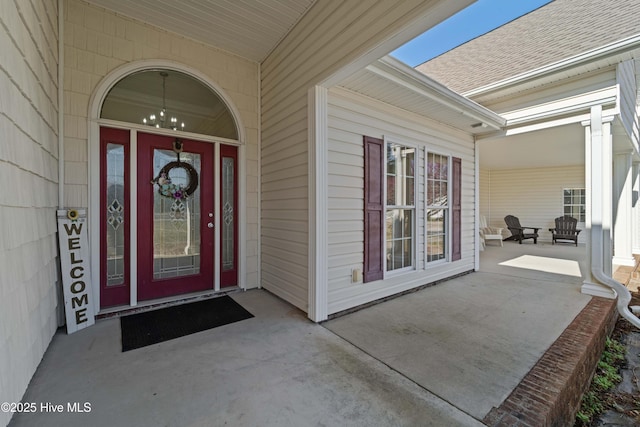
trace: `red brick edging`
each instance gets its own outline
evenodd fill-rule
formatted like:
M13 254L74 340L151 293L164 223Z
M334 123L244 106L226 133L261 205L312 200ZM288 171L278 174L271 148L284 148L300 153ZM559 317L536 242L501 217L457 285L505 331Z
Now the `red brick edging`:
M552 345L501 405L492 409L483 420L486 425L496 427L557 427L574 425L575 415L579 408L581 396L588 388L607 338L611 333L618 317L615 307L615 300L593 297L586 306Z

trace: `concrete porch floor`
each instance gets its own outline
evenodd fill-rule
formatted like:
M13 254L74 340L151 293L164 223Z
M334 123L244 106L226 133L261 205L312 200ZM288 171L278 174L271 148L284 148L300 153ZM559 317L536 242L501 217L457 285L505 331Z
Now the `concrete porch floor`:
M592 298L580 293L583 247L505 243L504 247L489 246L481 255L481 270L317 325L307 320L303 313L265 291L255 290L231 295L256 317L133 351L121 353L119 319L107 319L73 335L56 334L22 401L61 404L90 402L90 413L35 413L15 414L9 426L225 426L310 426L323 425L384 426L388 425L479 426L492 408L499 406Z

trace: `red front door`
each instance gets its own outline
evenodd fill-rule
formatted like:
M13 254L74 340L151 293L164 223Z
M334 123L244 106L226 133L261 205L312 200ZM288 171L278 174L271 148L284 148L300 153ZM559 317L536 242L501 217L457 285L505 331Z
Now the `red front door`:
M128 304L131 300L131 276L135 279L138 300L161 298L198 291L216 289L216 280L221 288L238 285L238 150L234 146L220 145L219 156L215 161L214 144L190 140L181 140L180 163L174 147L176 138L137 132L135 145L130 145L130 130L102 128L100 149L101 191L100 241L101 272L100 303L101 308ZM218 236L218 251L214 243L214 237ZM216 264L220 266L219 271L213 271ZM217 181L214 174L217 166L218 172ZM131 240L131 232L135 234L135 241Z
M147 300L214 288L214 167L213 144L181 139L182 151L178 155L175 144L176 138L142 133L137 134L137 269L138 300Z

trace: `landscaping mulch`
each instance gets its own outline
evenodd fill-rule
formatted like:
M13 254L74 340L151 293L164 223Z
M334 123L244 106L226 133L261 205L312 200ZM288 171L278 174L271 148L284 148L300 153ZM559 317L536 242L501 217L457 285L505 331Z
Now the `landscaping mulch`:
M611 337L626 347L626 359L620 370L622 381L611 391L599 394L601 398L605 403L606 410L592 421L591 427L617 426L622 427L632 427L640 425L640 332L627 321L621 318L617 322ZM632 300L630 305L640 305L640 293L632 291Z

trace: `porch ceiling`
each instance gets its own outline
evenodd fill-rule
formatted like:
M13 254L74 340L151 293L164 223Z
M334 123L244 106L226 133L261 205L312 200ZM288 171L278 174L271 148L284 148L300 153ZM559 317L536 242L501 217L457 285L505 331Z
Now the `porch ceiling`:
M525 133L507 136L500 134L478 140L480 155L480 166L484 169L518 169L585 165L585 129L579 122ZM612 128L613 142L612 151L620 151L629 150L629 138L619 120L614 120Z
M260 63L267 56L313 4L316 0L285 0L264 2L247 0L184 0L177 2L173 0L87 0L91 3L143 22L162 28L206 44L216 47Z
M480 150L480 164L482 169L515 169L585 165L585 144L584 127L578 123L510 136L484 139L478 142Z

